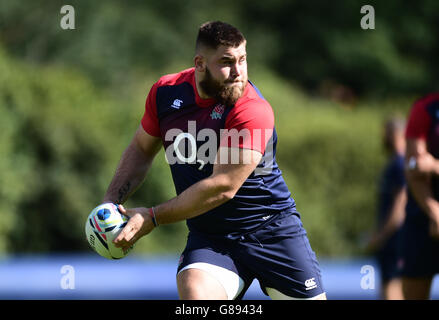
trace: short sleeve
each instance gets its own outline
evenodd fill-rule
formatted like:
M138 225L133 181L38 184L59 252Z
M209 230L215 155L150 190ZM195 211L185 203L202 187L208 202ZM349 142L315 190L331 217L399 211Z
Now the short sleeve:
M406 138L411 139L419 139L426 140L429 129L431 125L431 119L427 111L426 104L421 100L414 104L410 113L406 129Z
M251 100L248 102L239 106L235 106L226 118L225 127L226 131L221 137L221 146L234 147L258 151L264 154L266 146L273 134L274 124L274 115L271 107L266 101Z
M152 87L147 97L145 105L145 111L143 116L141 120L141 124L144 130L149 134L156 137L160 137L160 132L159 123L157 115L156 97L157 91L157 83L152 86Z

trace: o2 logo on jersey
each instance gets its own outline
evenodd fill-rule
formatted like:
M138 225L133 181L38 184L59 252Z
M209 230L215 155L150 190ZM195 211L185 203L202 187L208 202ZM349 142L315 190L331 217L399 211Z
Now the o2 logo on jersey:
M254 171L255 175L267 175L272 172L273 158L273 130L267 130L256 129L251 132L247 129L242 130L230 129L221 129L219 136L215 130L208 128L204 128L197 132L196 127L196 121L188 121L188 132L184 132L180 129L175 128L167 131L165 137L165 141L170 142L165 151L166 160L170 165L179 164L189 164L196 165L199 170L203 170L206 164L213 164L217 163L224 164L237 164L242 163L246 164L246 161L251 161L251 159L240 159L239 150L239 142L247 139L251 139L252 143L259 144L264 140L265 146L265 152L258 166ZM220 155L217 158L217 152L219 145L225 145L223 141L226 141L227 148L223 148ZM219 138L222 143L217 143ZM270 137L268 140L264 137Z
M202 154L206 155L206 151L209 151L209 146L207 143L202 146L197 153L197 143L193 135L189 133L183 132L177 135L173 143L167 150L166 155L166 159L169 164L179 163L183 164L185 163L190 164L199 163L200 165L197 169L201 170L205 167L206 161L202 159L197 159L197 154L200 154L200 157L203 158ZM187 153L186 143L186 139L189 147L190 145L190 149ZM172 151L172 156L170 157L168 151ZM170 163L170 159L177 160ZM182 145L184 150L180 150ZM205 146L208 148L203 148ZM175 157L173 156L175 152Z

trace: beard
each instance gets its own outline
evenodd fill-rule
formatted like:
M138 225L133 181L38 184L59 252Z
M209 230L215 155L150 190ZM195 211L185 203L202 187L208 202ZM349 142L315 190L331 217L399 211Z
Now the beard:
M236 103L238 99L242 96L247 83L247 79L242 83L240 82L236 83L232 80L226 80L222 85L219 81L215 80L209 70L206 67L206 71L204 79L199 82L200 86L203 91L209 96L214 98L220 103L228 107L233 107Z

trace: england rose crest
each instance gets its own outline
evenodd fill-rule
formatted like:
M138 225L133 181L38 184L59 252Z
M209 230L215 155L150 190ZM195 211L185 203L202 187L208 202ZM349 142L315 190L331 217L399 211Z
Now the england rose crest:
M224 112L225 106L221 104L219 104L215 106L211 114L210 115L212 119L221 119L222 116Z

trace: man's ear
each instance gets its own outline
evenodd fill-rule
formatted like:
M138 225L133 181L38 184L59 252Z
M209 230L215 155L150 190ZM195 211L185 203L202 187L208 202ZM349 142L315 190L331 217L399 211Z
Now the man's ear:
M204 73L206 68L206 64L205 57L199 54L196 54L194 58L194 62L195 70L198 72L202 72Z

